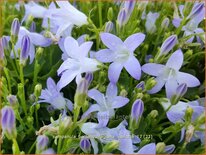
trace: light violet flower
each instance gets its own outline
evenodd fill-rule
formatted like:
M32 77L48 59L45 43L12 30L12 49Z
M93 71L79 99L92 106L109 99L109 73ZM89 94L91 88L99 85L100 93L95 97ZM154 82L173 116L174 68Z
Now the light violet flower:
M118 90L117 91L117 86L114 84L110 83L107 88L106 95L106 96L102 94L102 93L95 89L92 89L88 91L88 96L93 99L98 103L96 104L91 105L89 109L83 114L82 118L88 117L87 116L91 113L97 111L98 111L97 115L99 123L99 126L106 126L109 120L115 113L114 109L122 107L128 103L129 101L129 99L121 96L117 96Z
M156 27L155 23L157 19L158 17L159 19L159 13L155 13L149 12L146 17L146 21L145 25L147 33L151 33L151 34L156 32Z
M97 139L104 144L106 144L110 142L115 140L119 142L119 145L118 150L119 150L123 153L131 154L135 152L134 151L133 143L138 143L141 141L136 135L132 140L132 137L129 130L126 129L127 122L125 121L121 122L116 128L113 128L111 129L107 127L99 128L99 124L95 123L87 122L89 123L84 123L81 128L82 132L90 137L90 139L92 146L94 150L94 154L98 153L98 144L96 140Z
M167 117L172 123L183 122L185 121L184 118L186 110L189 107L193 109L192 120L193 123L200 115L204 113L205 109L204 104L205 103L204 100L202 106L200 100L196 100L194 101L188 102L188 103L180 101L175 105L172 105L172 106L167 113ZM191 140L192 141L196 141L194 140L200 139L203 145L205 142L205 135L203 131L203 130L201 132L201 129L204 129L205 129L205 125L203 123L202 125L200 130L196 130L195 131L193 136ZM171 104L169 100L166 102L161 103L164 109L166 110ZM184 137L185 133L185 127L183 127L181 131L181 136L180 141L182 141Z
M55 8L55 4L51 5L51 9L48 9L45 16L47 20L49 18L52 24L52 27L56 29L55 35L57 39L61 39L59 38L66 33L67 34L71 34L71 31L74 25L79 26L81 26L88 23L87 20L87 16L83 13L78 10L67 1L56 1L57 5L61 8ZM47 23L43 23L45 24ZM47 25L43 25L45 26Z
M41 99L37 102L40 103L48 103L52 105L55 109L65 109L67 107L71 112L73 109L73 105L71 101L63 97L63 95L59 90L59 89L52 78L48 78L47 81L47 88L42 90L40 98Z
M101 33L100 35L102 42L110 49L105 49L98 51L95 55L96 59L102 62L112 62L112 63L109 67L108 75L109 79L112 83L116 83L118 81L121 71L124 67L131 76L136 79L140 79L141 75L141 67L139 62L134 55L134 52L137 47L142 43L145 38L145 35L141 33L137 33L130 36L123 42L121 39L114 35L109 33Z
M30 56L30 65L33 62L35 54L35 46L47 47L48 46L51 44L51 40L38 33L33 32L29 32L25 27L20 27L20 30L18 36L18 40L15 46L16 55L18 58L18 49L21 49L21 45L23 37L26 35L29 37L30 41L29 58ZM11 57L14 58L14 54L15 53L11 52Z
M88 58L88 54L91 48L93 43L91 42L86 42L80 45L78 43L75 39L71 37L67 37L64 42L64 47L66 51L66 54L70 57L66 59L57 71L59 76L61 76L61 78L57 85L61 89L70 83L75 77L79 76L83 73L89 72L93 72L99 70L99 65L100 67L101 63L94 59Z
M150 63L143 65L142 68L143 72L156 77L155 80L157 82L155 86L148 92L151 94L153 94L159 92L162 88L165 85L167 97L169 98L174 94L175 94L177 88L179 84L186 83L187 85L187 87L195 87L199 85L200 85L200 83L198 79L192 75L187 73L180 72L179 70L181 67L183 63L183 54L181 50L178 50L172 54L165 65L160 64Z
M50 148L46 150L42 152L40 153L42 154L55 154L55 151L51 148Z
M4 39L0 38L0 60L3 60L4 56L4 52L3 41L2 40Z

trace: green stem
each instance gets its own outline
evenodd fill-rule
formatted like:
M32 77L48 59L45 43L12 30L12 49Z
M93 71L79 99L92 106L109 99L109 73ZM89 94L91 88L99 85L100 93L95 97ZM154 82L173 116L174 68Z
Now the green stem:
M20 154L20 152L18 144L15 138L12 139L13 143L12 148L13 154Z
M36 128L39 129L38 114L38 112L37 112L38 110L35 105L35 114L36 124Z
M61 152L62 141L62 137L59 137L57 149L57 153L60 154Z
M20 64L20 75L21 83L23 87L22 98L22 105L25 113L27 116L27 111L26 108L27 110L26 105L25 96L24 83L24 79L23 66L24 65Z
M187 144L188 143L184 142L179 152L179 154L183 154L183 152Z
M181 23L179 27L177 29L175 34L178 36L181 31L183 26L186 24L187 20L188 19L184 18Z
M98 3L98 9L99 19L99 23L101 29L102 26L102 2L99 0Z
M35 141L30 148L27 154L30 154L33 149L34 149L36 142L37 141Z

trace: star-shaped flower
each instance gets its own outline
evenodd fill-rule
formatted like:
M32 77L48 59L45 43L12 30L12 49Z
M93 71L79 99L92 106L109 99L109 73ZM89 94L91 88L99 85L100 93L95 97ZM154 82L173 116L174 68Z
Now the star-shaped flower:
M96 59L102 62L111 62L113 63L109 66L109 70L108 73L109 79L112 83L116 83L118 80L122 69L125 68L133 78L138 79L140 79L141 75L141 67L139 62L134 55L134 52L137 47L142 43L145 38L145 35L141 33L137 33L130 36L123 42L121 39L114 35L109 33L101 33L100 35L102 42L110 49L105 49L98 51L95 55Z
M48 103L52 105L55 109L60 109L58 110L64 109L62 110L66 109L66 106L71 112L73 109L73 105L71 101L63 97L63 95L60 91L58 87L55 83L53 79L52 78L48 78L47 81L47 88L42 90L40 98L41 99L37 102L40 103Z
M106 95L106 96L102 94L102 93L95 89L92 89L88 91L88 96L93 99L98 103L96 104L91 105L89 109L83 114L82 118L84 118L88 116L91 112L98 111L97 115L99 123L99 126L106 126L108 122L110 117L114 116L115 112L114 109L122 107L128 103L129 101L129 99L121 96L117 96L117 91L118 93L117 86L114 84L110 83L107 88Z
M183 54L181 50L176 50L178 51L174 52L168 60L166 64L166 65L159 64L153 63L148 63L142 66L142 68L143 72L156 77L155 80L157 82L155 86L148 92L151 94L153 94L159 92L162 88L165 85L167 97L169 98L174 94L175 94L177 87L179 84L186 83L187 85L187 87L195 87L199 85L200 85L200 83L198 79L192 75L187 73L180 72L179 70L181 67L183 63Z
M94 59L88 58L88 54L91 48L93 43L89 41L90 42L85 42L80 45L78 43L75 39L69 36L66 39L65 37L64 45L65 53L69 58L66 59L57 71L59 76L61 76L61 78L57 85L61 89L71 82L76 76L81 76L82 73L91 72L93 72L99 70L99 65L100 67L101 63Z

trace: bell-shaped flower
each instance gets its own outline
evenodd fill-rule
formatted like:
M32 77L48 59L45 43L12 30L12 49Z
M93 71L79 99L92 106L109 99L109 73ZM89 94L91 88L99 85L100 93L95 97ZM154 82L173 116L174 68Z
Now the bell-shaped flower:
M169 107L172 106L166 114L168 119L173 123L182 122L182 123L185 122L185 117L184 119L185 113L188 107L192 108L193 110L191 121L194 123L198 117L199 117L204 114L205 110L204 103L206 102L204 101L203 100L201 104L201 100L197 100L189 102L188 103L180 101L175 105L171 105L170 101L169 100L166 102L161 103L162 105L165 110ZM204 139L205 135L203 129L205 129L205 125L203 123L201 127L200 125L200 130L195 130L195 131L191 140L192 141L196 141L194 140L200 139L203 144L205 143ZM181 131L181 136L180 141L182 141L185 135L185 127L183 127Z
M139 62L134 55L134 52L137 47L144 41L145 37L145 35L141 33L137 33L130 36L123 42L121 39L114 35L109 33L101 33L100 35L102 42L110 49L105 49L98 51L95 55L96 59L102 62L112 62L112 63L109 67L108 75L110 82L115 83L118 81L121 71L124 67L131 76L136 79L140 79L141 75L141 67Z
M61 89L70 83L76 76L80 76L83 73L89 72L93 72L98 70L101 63L94 59L88 58L88 54L91 48L93 43L91 42L86 42L80 45L78 43L75 39L71 37L67 37L64 42L64 46L66 53L66 54L70 57L66 59L57 71L59 76L61 76L61 78L59 82L58 83L58 87Z
M26 35L29 37L30 43L29 55L30 59L30 65L33 61L35 56L35 46L47 47L48 46L51 44L51 40L38 33L33 32L29 32L25 27L20 27L20 31L19 31L17 43L16 42L15 49L16 55L18 58L18 49L21 49L21 45L23 37ZM11 57L14 58L14 54L15 53L11 52Z
M65 32L67 32L71 33L71 31L74 25L79 26L81 26L88 23L87 20L87 16L83 13L78 10L67 1L56 1L56 3L59 7L60 8L56 8L54 3L51 5L50 10L49 8L45 14L46 22L48 18L49 18L52 24L53 25L51 26L56 28L55 36L57 37L58 40Z
M62 94L52 78L48 78L47 81L47 88L43 89L41 92L41 96L39 98L41 99L37 102L40 103L48 103L52 105L55 109L59 109L59 110L68 108L71 112L73 109L73 105L71 101L63 97L63 94Z
M133 143L138 143L141 141L137 136L133 136L132 138L130 131L126 129L127 122L125 121L124 121L121 123L115 128L109 129L111 128L105 127L99 128L99 124L95 123L87 122L89 123L84 123L81 128L81 131L89 137L90 137L91 144L94 150L94 154L98 153L98 144L96 140L97 139L104 144L106 144L115 140L119 142L119 145L118 150L119 150L123 153L131 154L134 153L134 147Z
M159 13L155 13L149 12L146 17L146 21L145 25L147 33L151 33L151 34L155 32L156 32L156 27L155 23L156 21L159 17Z
M151 94L153 94L159 92L165 84L167 98L169 98L174 94L175 94L177 87L179 84L186 83L187 85L187 87L195 87L199 85L200 85L200 83L198 79L194 76L190 74L182 72L179 71L183 63L183 54L181 50L179 49L171 55L166 64L166 65L159 64L153 63L148 63L142 66L142 68L143 72L156 77L155 80L157 82L155 86L148 92Z
M106 95L103 94L97 90L96 89L92 89L88 91L88 96L93 99L98 103L96 104L92 104L88 110L83 114L82 118L88 117L87 116L91 113L97 111L98 111L97 115L99 123L99 126L106 126L109 120L115 113L114 109L122 107L128 103L129 101L129 99L121 96L117 96L118 90L117 91L117 86L114 84L110 83L107 88Z

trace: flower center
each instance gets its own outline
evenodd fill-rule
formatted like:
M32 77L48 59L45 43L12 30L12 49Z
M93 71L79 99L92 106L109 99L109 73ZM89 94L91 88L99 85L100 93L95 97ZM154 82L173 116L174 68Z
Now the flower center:
M163 72L163 79L166 81L171 79L175 77L176 76L176 72L175 69L171 68L166 68Z
M123 62L127 61L130 55L130 53L128 49L124 47L120 47L119 50L116 51L116 55L115 60L119 62Z

